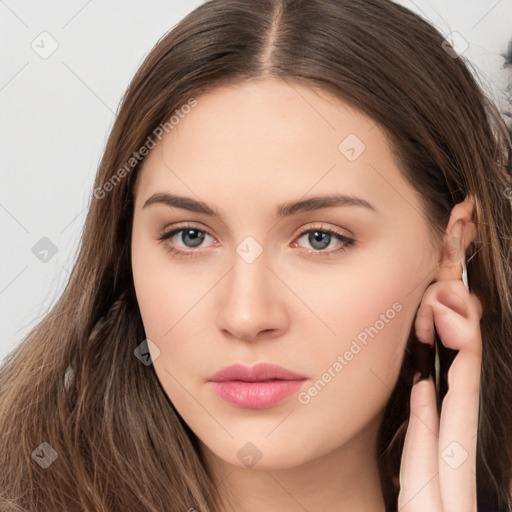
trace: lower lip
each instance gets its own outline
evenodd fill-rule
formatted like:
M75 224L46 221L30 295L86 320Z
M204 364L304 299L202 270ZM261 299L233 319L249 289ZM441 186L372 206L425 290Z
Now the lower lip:
M271 407L275 405L285 398L297 391L301 388L305 380L273 380L269 381L252 382L236 381L211 382L216 392L228 402L236 406L251 409L261 409Z

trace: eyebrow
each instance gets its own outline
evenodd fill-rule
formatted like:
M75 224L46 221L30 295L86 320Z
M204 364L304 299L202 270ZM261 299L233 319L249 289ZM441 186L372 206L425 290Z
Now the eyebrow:
M326 208L345 206L352 206L363 207L376 212L376 208L369 202L361 198L340 194L316 196L305 199L283 203L279 205L276 210L276 216L282 218L308 211L313 211ZM144 203L143 208L153 204L163 204L168 206L187 210L193 212L200 213L221 218L221 216L216 209L201 201L186 197L163 192L152 194Z

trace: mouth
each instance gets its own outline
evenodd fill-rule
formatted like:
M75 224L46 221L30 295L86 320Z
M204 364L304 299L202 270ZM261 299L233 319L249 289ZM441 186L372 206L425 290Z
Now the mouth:
M225 400L229 403L238 407L252 409L262 409L272 407L299 390L307 379L293 380L271 379L272 380L247 382L241 380L223 381L212 381L211 383L215 391Z
M231 404L241 408L258 409L272 407L300 389L308 377L302 375L280 366L267 363L260 363L252 367L239 364L228 366L211 376L209 380L214 390L225 400Z

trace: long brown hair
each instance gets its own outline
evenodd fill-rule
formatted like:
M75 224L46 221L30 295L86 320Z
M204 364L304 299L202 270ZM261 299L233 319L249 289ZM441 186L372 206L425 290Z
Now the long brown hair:
M5 360L0 372L0 510L5 511L177 511L220 512L220 498L198 448L197 438L173 407L151 366L142 364L133 352L146 339L134 291L130 259L134 182L144 160L141 155L158 133L172 130L171 116L181 115L203 92L218 86L271 77L329 91L370 117L386 132L404 176L421 195L423 212L437 241L445 229L452 207L469 194L475 198L478 236L468 250L468 280L485 307L482 320L483 354L477 458L477 483L479 510L512 510L509 487L512 463L512 284L511 261L512 234L510 140L499 112L482 91L464 57L450 52L442 35L419 16L389 0L209 0L189 14L154 46L133 78L122 101L97 174L78 256L68 283L58 302ZM378 444L381 479L388 511L396 510L400 456L409 410L411 358L406 350L401 374L386 409Z

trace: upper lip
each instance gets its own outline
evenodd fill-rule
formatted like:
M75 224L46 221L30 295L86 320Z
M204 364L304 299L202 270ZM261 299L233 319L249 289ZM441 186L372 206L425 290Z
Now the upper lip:
M264 381L275 379L284 380L302 380L308 377L296 373L277 365L265 363L261 363L251 367L240 364L235 364L221 369L207 380L216 382L237 380L249 382Z

